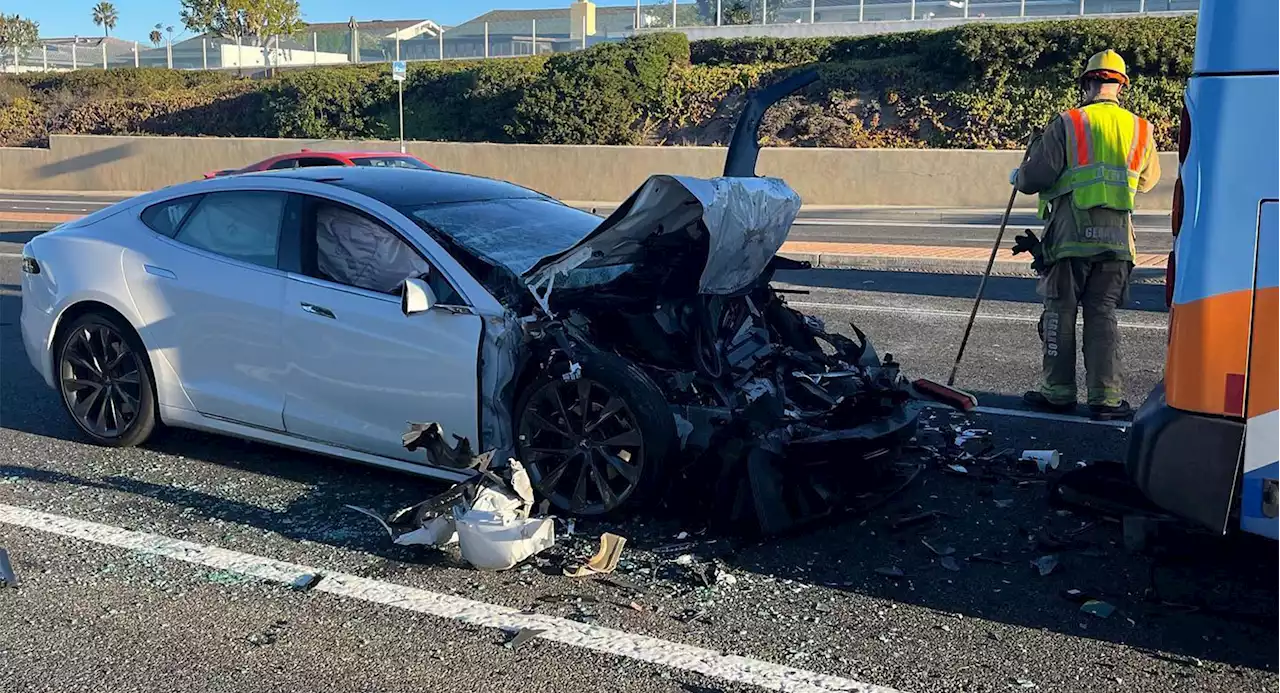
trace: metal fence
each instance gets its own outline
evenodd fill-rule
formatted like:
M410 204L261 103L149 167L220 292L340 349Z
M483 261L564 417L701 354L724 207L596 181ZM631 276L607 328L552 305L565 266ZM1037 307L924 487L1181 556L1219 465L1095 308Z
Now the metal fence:
M303 33L259 43L200 37L177 42L143 43L96 38L54 42L23 51L0 51L0 73L91 68L163 67L187 70L233 70L254 73L273 68L362 63L500 58L578 50L600 42L615 41L645 30L698 29L705 27L735 27L735 35L776 35L782 25L876 22L896 23L876 30L909 30L931 20L980 20L992 18L1040 18L1198 11L1201 0L701 0L697 2L637 2L634 7L597 8L595 32L589 35L586 18L576 27L569 13L543 12L544 19L469 22L441 34L432 33L408 39L390 38L362 29ZM821 27L816 26L806 35L824 35Z

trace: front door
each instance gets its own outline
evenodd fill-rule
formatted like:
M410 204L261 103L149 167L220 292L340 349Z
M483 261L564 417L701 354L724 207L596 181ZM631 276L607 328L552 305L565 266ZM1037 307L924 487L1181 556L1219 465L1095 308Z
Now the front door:
M286 193L259 191L228 191L184 198L155 205L143 212L141 221L155 232L124 255L124 271L130 293L144 321L141 331L144 342L172 366L194 408L202 414L271 430L282 430L283 395L281 345L281 308L287 276L277 266L279 233L289 214Z
M405 277L427 275L442 304L460 300L442 277L432 275L430 262L386 224L349 206L317 198L306 198L302 213L301 272L289 274L284 293L284 351L287 367L284 421L288 433L372 454L425 463L424 452L409 453L402 446L402 436L410 422L439 422L450 440L455 433L477 443L479 412L478 355L482 326L481 318L467 310L441 307L411 316L402 314L399 289Z

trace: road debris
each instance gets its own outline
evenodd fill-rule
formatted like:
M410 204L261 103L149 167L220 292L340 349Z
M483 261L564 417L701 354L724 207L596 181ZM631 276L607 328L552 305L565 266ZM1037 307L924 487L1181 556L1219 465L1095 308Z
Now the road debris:
M878 567L874 570L877 574L894 579L898 579L906 577L906 573L900 568L896 566L890 566L886 567Z
M954 547L946 546L939 548L932 545L926 540L922 539L921 543L933 553L938 556L944 557L953 555L956 551Z
M597 553L584 564L564 569L564 575L571 577L583 577L591 575L611 573L617 568L626 539L621 536L610 533L603 533L600 537L600 547Z
M310 573L299 576L290 585L291 588L298 591L309 591L319 584L323 580L324 575L320 573Z
M513 650L530 641L542 634L544 630L529 628L519 628L503 645L503 647Z
M1010 499L993 499L993 503L999 508L1006 508L1010 507L1014 504L1014 500Z
M1010 681L1011 687L1026 689L1033 689L1037 687L1035 683L1027 679L1019 678L1015 678Z
M960 566L953 556L943 556L939 561L939 563L944 569L955 572L960 571Z
M1094 599L1090 599L1080 607L1080 611L1101 618L1107 618L1115 612L1115 607L1110 603L1103 601Z
M6 549L0 547L0 588L10 587L16 589L19 585L19 581L13 569Z
M1031 562L1032 567L1037 569L1041 577L1047 576L1060 566L1056 555L1045 555Z
M1061 453L1056 450L1024 450L1021 454L1019 461L1034 462L1041 473L1043 473L1047 470L1057 470L1061 460Z
M941 515L937 510L929 510L921 513L900 517L892 521L890 525L892 530L898 530L917 525L933 522Z

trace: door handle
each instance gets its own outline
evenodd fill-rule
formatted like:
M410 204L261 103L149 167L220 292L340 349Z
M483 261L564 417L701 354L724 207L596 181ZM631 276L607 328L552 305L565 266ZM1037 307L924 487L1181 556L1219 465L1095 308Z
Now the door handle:
M170 279L176 279L176 274L170 270L160 267L152 265L144 265L144 271L149 274L160 277Z
M304 302L300 304L304 311L321 317L332 319L336 319L335 315L330 309Z

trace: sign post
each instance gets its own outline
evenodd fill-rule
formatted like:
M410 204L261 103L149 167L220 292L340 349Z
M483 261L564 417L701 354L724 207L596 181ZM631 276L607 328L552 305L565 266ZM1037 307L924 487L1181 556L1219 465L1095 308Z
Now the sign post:
M392 79L398 83L399 128L400 150L402 154L406 153L404 138L404 125L403 94L404 82L406 78L407 68L405 61L398 60L392 62Z

